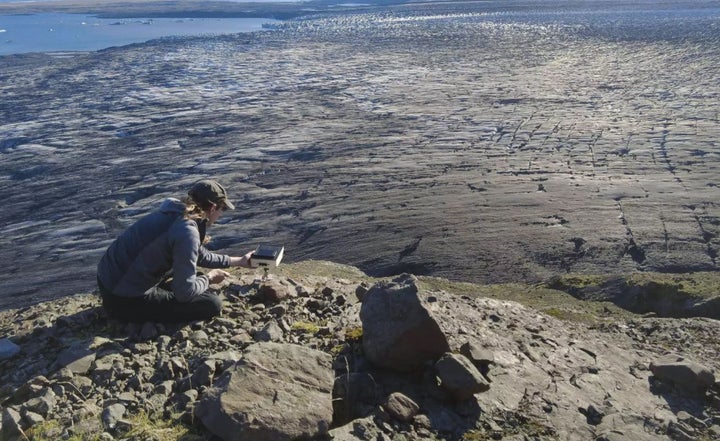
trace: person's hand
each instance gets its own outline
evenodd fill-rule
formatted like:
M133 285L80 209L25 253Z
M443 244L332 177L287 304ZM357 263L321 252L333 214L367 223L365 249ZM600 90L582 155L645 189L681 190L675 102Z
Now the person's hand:
M210 284L221 283L224 279L230 275L229 273L220 269L211 269L207 274Z
M233 266L237 266L241 267L250 268L251 267L250 263L250 259L252 255L254 252L254 250L248 252L244 255L240 257L231 257L230 260L230 265Z

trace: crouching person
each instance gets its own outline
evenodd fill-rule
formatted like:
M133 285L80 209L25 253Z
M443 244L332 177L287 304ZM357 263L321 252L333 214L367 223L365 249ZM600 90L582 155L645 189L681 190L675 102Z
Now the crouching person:
M165 199L159 208L140 219L123 232L109 247L98 264L97 281L104 309L110 317L131 322L182 322L207 319L220 314L222 307L220 296L207 291L210 284L219 283L229 275L223 268L234 266L248 267L252 251L238 258L214 253L202 246L206 228L214 224L225 210L234 209L224 188L214 180L202 180L193 185L186 197L181 200L173 198ZM205 275L198 275L197 266L210 269Z

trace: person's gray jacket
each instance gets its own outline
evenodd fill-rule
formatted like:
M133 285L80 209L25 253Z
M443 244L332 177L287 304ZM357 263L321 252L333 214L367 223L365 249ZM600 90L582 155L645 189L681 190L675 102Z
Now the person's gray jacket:
M104 290L121 297L140 297L167 277L172 274L172 290L178 301L184 302L206 291L209 285L209 279L205 276L196 276L197 266L208 268L227 268L230 264L230 256L212 253L202 246L198 224L193 220L184 218L185 205L177 199L167 198L159 208L139 220L122 233L110 246L98 264L98 282Z

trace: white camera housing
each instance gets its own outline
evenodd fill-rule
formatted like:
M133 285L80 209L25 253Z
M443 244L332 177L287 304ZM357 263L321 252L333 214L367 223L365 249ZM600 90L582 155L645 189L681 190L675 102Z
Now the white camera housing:
M252 254L250 258L250 265L254 268L266 268L277 267L280 263L284 254L284 246L279 246L263 244L258 246Z

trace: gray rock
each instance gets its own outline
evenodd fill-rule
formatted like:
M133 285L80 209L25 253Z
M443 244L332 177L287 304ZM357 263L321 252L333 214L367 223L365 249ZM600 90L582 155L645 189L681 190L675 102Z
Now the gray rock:
M55 408L57 404L57 399L55 394L51 389L47 388L41 396L27 401L23 406L24 408L37 413L47 418L49 415Z
M164 396L167 397L172 391L174 383L172 380L166 380L156 386L155 387L153 391L155 394L159 394Z
M287 308L284 304L279 304L269 308L268 312L274 316L277 317L281 317L286 314Z
M216 368L216 364L214 360L206 360L198 367L192 375L192 382L194 387L205 386L209 386L212 382L213 378Z
M389 415L399 421L404 422L410 422L418 414L419 406L416 402L407 396L399 392L393 392L388 398L385 404L385 407Z
M696 429L704 429L708 428L708 424L685 411L679 411L676 415L678 421L682 422Z
M710 435L716 439L720 439L720 425L712 425L709 429L709 431Z
M330 438L334 441L374 441L382 439L385 439L383 432L374 422L373 417L364 417L366 418L357 419L344 425L331 430L329 433Z
M431 428L434 430L442 432L452 432L463 426L463 419L449 408L435 404L425 405L424 410L430 422Z
M105 428L110 429L114 429L118 423L124 416L126 412L126 408L123 404L119 403L114 403L104 408L101 415L101 419Z
M460 348L460 353L470 360L483 374L487 374L489 367L494 361L494 355L491 350L481 347L473 342L465 342Z
M38 395L46 386L51 385L46 376L38 375L29 380L12 393L12 401L16 403L24 402Z
M178 378L188 374L188 370L187 363L183 358L179 357L173 357L161 363L161 369L165 374L167 378Z
M368 282L361 282L356 288L355 290L355 294L358 301L362 302L367 294L370 288L370 286L366 283Z
M41 415L37 413L33 412L29 410L25 410L22 412L22 416L28 427L32 427L45 421L45 418Z
M179 393L172 397L171 401L176 411L180 411L181 412L187 409L189 405L190 405L196 401L198 397L198 391L195 389L189 389L189 390Z
M410 371L420 368L427 360L434 360L450 350L447 338L441 330L422 297L414 277L405 275L395 279L391 282L379 282L370 289L363 302L360 312L363 329L363 347L366 357L375 365L401 371Z
M695 432L691 427L679 422L671 422L668 426L667 432L674 441L696 441L697 439L694 432Z
M257 296L263 303L274 304L281 302L291 296L294 290L282 283L274 279L270 279L261 283L257 290Z
M209 336L205 331L201 330L197 330L192 332L190 336L190 341L194 344L200 347L206 346L209 342Z
M214 360L216 363L216 368L222 371L228 368L235 363L240 360L242 356L239 352L232 350L229 350L221 352L215 353L209 356L207 360Z
M461 401L471 398L476 393L488 391L490 386L483 376L467 358L459 354L447 353L435 363L435 368L440 379L442 387L450 392L456 400Z
M657 440L660 436L647 430L647 422L646 418L628 411L605 415L600 423L595 427L595 431L598 437L597 441L619 441L623 440L642 441L650 441Z
M20 352L21 348L10 340L6 338L2 338L0 341L0 360L8 359L14 356Z
M701 395L715 383L715 376L709 368L700 364L675 356L667 356L650 363L650 370L654 375L662 380L669 381L676 385L677 392L694 396Z
M19 412L13 408L5 408L2 412L2 423L0 435L0 441L14 441L26 438L23 431L23 427L22 418Z
M226 441L252 440L257 441L283 441L303 437L321 436L327 434L332 418L332 401L333 375L330 356L322 352L295 345L272 343L259 343L248 347L242 360L223 374L200 400L196 408L196 414L210 431Z
M95 351L89 348L88 344L84 343L72 346L62 351L58 354L56 362L58 366L67 368L75 374L86 374L90 369L96 357Z
M283 340L283 332L281 328L275 321L271 321L262 328L262 329L255 333L254 339L259 342L278 342Z

